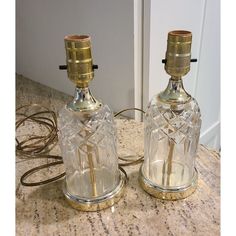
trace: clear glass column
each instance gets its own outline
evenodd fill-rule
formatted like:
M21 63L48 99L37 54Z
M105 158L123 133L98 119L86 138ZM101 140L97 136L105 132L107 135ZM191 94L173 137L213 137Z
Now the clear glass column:
M82 35L82 36L73 35L65 37L65 42L67 57L67 68L68 76L76 85L74 99L59 111L58 127L59 125L59 139L63 160L66 170L66 176L64 186L64 193L67 199L72 206L80 210L89 211L96 211L111 206L119 200L123 193L126 179L118 167L118 157L116 147L116 131L113 119L113 115L108 106L101 103L92 95L88 86L94 75L94 68L92 63L90 37Z
M195 168L195 162L199 139L201 123L201 116L199 107L195 99L185 91L181 76L186 75L190 68L190 54L192 34L187 31L174 31L169 33L168 38L168 45L166 57L167 61L165 67L167 73L171 75L167 88L162 92L154 96L149 103L146 112L144 121L145 125L144 162L140 170L140 183L144 190L154 196L162 199L175 200L187 197L196 190L197 182L197 172Z

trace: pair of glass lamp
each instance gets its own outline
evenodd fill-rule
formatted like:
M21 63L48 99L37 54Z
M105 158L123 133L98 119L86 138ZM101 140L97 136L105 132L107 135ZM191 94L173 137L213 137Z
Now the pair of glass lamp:
M60 111L58 121L60 146L66 171L66 175L63 188L66 198L73 207L85 211L95 211L109 207L119 201L123 194L126 183L125 175L119 170L116 143L116 131L112 113L108 106L101 103L90 93L89 82L93 79L95 66L92 61L90 36L81 35L71 35L64 38L65 42L67 69L69 79L76 84L74 99ZM185 91L181 78L190 71L192 32L180 30L168 32L167 49L165 63L165 70L171 76L167 88L159 94L154 96L149 103L144 118L145 131L144 150L144 162L140 168L139 179L140 184L145 191L154 196L161 199L174 200L185 198L195 191L197 184L197 172L195 168L195 161L200 131L201 121L200 112L197 102Z

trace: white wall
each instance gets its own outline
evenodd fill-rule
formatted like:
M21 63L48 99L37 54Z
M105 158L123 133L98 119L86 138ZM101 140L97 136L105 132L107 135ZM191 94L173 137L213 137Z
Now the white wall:
M180 0L176 1L170 0L83 0L69 0L65 1L59 0L18 0L16 12L16 41L17 51L16 72L34 80L73 95L73 85L67 78L66 71L58 71L58 64L65 64L64 36L68 34L91 34L94 63L100 65L92 85L93 93L107 103L116 111L133 106L146 108L148 102L152 96L165 88L168 81L168 76L161 61L165 56L167 35L169 31L177 29L185 29L193 32L192 53L192 58L197 58L199 62L191 64L191 71L184 79L185 89L198 100L202 114L201 142L211 147L220 148L220 23L219 19L220 11L220 0ZM139 113L135 113L138 119Z
M145 107L153 95L158 93L166 87L169 78L164 69L164 65L160 62L165 56L167 42L167 35L170 30L183 29L191 31L193 35L192 48L192 58L197 58L199 62L191 64L191 71L184 78L184 84L187 91L198 100L201 109L202 117L202 125L200 142L211 147L220 148L220 121L219 117L220 111L220 20L219 22L220 14L220 0L180 0L176 1L168 0L148 0L144 2L144 73L143 82L144 96L143 103Z
M99 64L99 69L95 71L95 78L91 85L93 93L104 102L109 104L116 111L128 107L134 107L134 18L134 8L133 0L65 0L16 0L16 72L41 83L70 94L74 93L74 86L67 78L66 71L58 71L58 65L65 64L64 36L70 34L89 34L92 39L92 52L95 64Z
M197 99L201 109L203 122L202 126L201 141L211 147L220 148L220 0L205 0L205 10L204 23L202 29L202 33L200 53L199 61L198 66L199 67L198 71L197 80L195 88L195 96Z

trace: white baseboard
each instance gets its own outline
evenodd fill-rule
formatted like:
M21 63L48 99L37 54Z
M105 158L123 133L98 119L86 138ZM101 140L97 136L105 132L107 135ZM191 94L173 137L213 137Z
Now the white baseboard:
M200 143L205 145L211 148L213 148L219 150L220 148L220 121L217 121L200 135Z

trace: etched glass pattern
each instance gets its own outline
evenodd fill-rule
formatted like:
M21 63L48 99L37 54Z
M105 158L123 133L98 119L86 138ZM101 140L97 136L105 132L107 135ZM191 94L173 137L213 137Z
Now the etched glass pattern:
M107 105L104 105L94 112L75 112L65 107L60 111L58 123L60 131L59 136L60 145L64 163L66 170L66 176L67 190L72 194L84 198L92 198L101 196L113 190L117 185L119 180L118 159L116 149L116 132L112 113Z
M199 138L201 122L201 117L199 107L195 99L191 98L190 101L184 104L172 105L158 101L158 96L154 96L148 106L145 117L145 145L144 176L159 187L165 189L176 189L189 186L192 182L194 171L195 160Z

